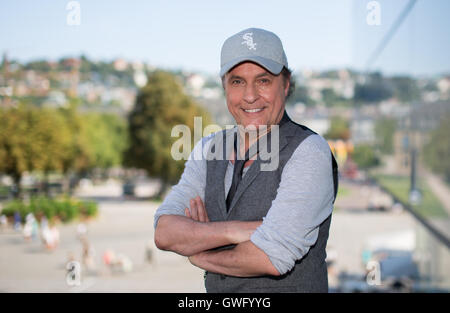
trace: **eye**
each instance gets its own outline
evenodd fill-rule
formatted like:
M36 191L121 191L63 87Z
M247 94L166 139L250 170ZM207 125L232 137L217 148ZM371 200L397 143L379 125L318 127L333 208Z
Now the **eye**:
M263 85L268 85L270 83L270 79L266 78L261 78L259 81L260 84Z
M232 79L231 81L231 85L236 86L240 85L244 82L240 79Z

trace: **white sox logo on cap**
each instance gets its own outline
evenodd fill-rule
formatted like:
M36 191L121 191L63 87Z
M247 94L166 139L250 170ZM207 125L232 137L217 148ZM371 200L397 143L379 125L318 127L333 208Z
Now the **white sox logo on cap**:
M263 67L273 74L278 76L284 67L288 68L288 63L280 38L272 32L257 28L248 28L237 33L226 39L222 47L220 63L221 64L220 75L222 77L231 69L238 64L247 61L253 62Z
M253 36L252 38L253 33L245 33L242 38L246 41L241 42L243 43L241 44L246 44L249 50L256 50L256 46L257 44L253 42Z

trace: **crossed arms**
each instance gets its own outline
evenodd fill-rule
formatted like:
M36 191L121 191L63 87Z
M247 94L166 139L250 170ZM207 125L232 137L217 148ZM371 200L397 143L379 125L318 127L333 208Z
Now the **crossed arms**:
M200 196L190 200L190 209L185 208L185 216L177 215L163 215L159 218L155 233L155 244L159 249L171 251L189 257L190 262L194 265L207 271L233 276L244 277L267 275L279 276L279 272L275 268L266 254L250 241L250 236L263 221L254 221L250 222L238 221L210 222ZM215 248L225 246L231 244L237 244L233 249L221 250L210 250Z

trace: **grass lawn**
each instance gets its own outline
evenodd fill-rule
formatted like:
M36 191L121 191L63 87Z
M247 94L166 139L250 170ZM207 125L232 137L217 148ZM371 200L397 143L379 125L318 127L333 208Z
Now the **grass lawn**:
M419 181L418 186L422 194L422 202L418 205L410 205L415 211L417 213L424 217L448 217L447 213L438 198L434 194L425 182ZM382 186L388 190L399 199L403 202L409 204L409 198L410 178L406 176L382 175L373 175L373 178Z
M339 186L338 189L337 197L336 198L340 197L344 197L348 196L351 192L350 189L347 188L343 186Z

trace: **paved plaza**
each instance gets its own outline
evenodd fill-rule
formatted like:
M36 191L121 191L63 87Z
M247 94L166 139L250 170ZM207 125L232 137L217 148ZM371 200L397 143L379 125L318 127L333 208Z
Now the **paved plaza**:
M157 202L133 200L127 200L120 195L120 188L109 187L97 189L96 193L85 193L78 196L95 197L99 202L99 216L87 223L87 236L93 249L93 258L96 268L89 272L81 271L81 283L77 286L70 286L66 281L67 272L66 268L70 254L80 263L82 258L82 246L77 237L77 222L66 225L59 225L60 237L60 245L55 251L47 252L39 241L25 242L22 234L9 229L0 234L0 292L205 292L203 281L203 271L191 265L185 257L156 249L153 242L153 215L158 206ZM413 219L408 213L370 212L365 209L364 196L353 200L350 205L349 199L336 203L337 209L332 218L328 248L336 257L335 270L359 274L364 273L361 257L362 250L366 241L373 236L384 234L392 234L413 229L415 224ZM126 256L133 264L129 272L113 271L103 263L103 255L107 250ZM147 248L148 244L152 255L150 263L147 259ZM353 192L364 192L357 187L351 186ZM330 287L335 282L331 276Z

